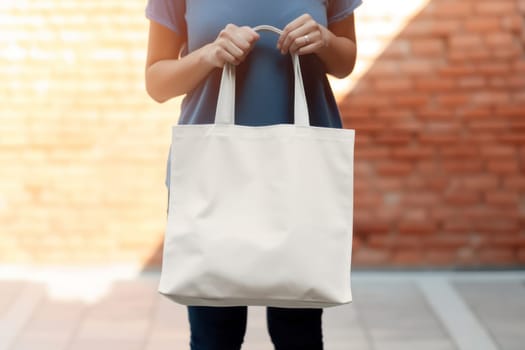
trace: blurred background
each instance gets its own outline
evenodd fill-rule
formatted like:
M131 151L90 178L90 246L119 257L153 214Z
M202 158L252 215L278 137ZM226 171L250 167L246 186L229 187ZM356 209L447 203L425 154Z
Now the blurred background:
M525 0L365 0L356 12L358 59L354 73L347 80L330 79L340 105L345 128L356 129L353 270L360 271L494 270L519 273L503 290L468 286L463 291L490 290L501 297L506 290L513 307L524 314L500 327L505 332L518 325L524 329L525 295L521 271L525 265ZM88 292L91 281L111 281L119 277L153 291L160 265L166 216L167 194L164 179L172 125L177 123L180 98L158 105L145 93L144 74L148 24L143 12L147 1L1 0L0 5L0 278L0 310L7 314L19 296L35 301L25 281L56 281L47 285L58 294L82 296L84 302L101 302L105 289ZM27 323L10 320L0 324L0 349L32 348L30 338L44 344L39 336L15 338ZM517 348L524 343L516 328L514 345L500 348ZM149 271L147 282L135 280L137 271ZM420 295L413 290L400 288L400 295ZM451 348L465 348L452 336ZM374 344L374 333L359 344ZM489 295L475 299L481 305L491 299ZM379 297L378 289L360 292ZM53 342L49 349L66 349ZM73 268L91 272L80 276ZM62 304L64 315L73 315ZM394 311L392 321L400 318ZM63 326L72 322L61 320Z

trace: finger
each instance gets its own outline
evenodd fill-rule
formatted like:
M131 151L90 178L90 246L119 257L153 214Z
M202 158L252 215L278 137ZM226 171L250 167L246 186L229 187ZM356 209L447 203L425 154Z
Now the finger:
M234 30L226 32L225 37L229 42L227 46L229 52L238 58L245 56L250 52L259 36L255 31L248 27L244 28L238 28Z
M245 26L240 28L242 34L249 43L252 44L260 38L260 37L259 33L258 33L250 27L249 26Z
M296 29L289 33L285 40L281 49L285 53L289 51L292 45L295 45L296 50L299 47L310 44L306 40L305 36L308 35L310 43L314 38L318 31L316 22L312 20L307 22L300 27Z
M226 50L220 50L217 54L219 60L222 64L223 65L226 63L228 63L236 65L238 64L238 60Z
M298 55L302 55L309 54L317 52L318 49L322 47L322 43L318 42L316 42L300 48L295 52L292 52Z
M285 27L278 40L277 45L278 49L282 49L285 43L291 32L295 31L296 30L302 26L310 19L311 19L310 15L306 14L304 14L291 22L287 25Z
M289 50L290 53L296 53L300 49L303 47L309 46L315 44L322 43L321 33L318 31L314 31L316 32L311 32L307 34L300 36L290 45ZM308 36L308 39L306 39L306 36Z
M244 55L244 51L236 45L230 40L229 39L225 39L221 41L221 46L223 50L227 52L231 55L237 58L239 58L243 56Z

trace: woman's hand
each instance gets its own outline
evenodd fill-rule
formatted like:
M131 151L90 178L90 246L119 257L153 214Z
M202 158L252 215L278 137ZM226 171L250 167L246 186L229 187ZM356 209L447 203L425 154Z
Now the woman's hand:
M328 45L329 36L328 29L318 23L308 14L304 14L291 22L285 27L277 43L277 47L283 54L292 53L300 55L312 53L316 53Z
M228 24L219 34L215 41L212 43L207 45L206 60L212 65L216 67L222 68L226 62L236 65L240 64L245 59L247 55L253 48L259 38L259 34L249 27L239 27L233 24Z
M352 72L355 64L357 51L355 29L354 14L349 15L344 18L330 24L327 28L319 24L309 14L304 14L291 22L285 27L279 39L277 46L283 54L290 53L301 55L313 53L317 55L324 64L327 73L339 78L343 78Z

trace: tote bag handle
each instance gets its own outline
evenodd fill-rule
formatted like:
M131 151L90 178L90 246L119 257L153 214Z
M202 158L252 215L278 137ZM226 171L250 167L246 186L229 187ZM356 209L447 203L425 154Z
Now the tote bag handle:
M215 124L234 124L235 108L235 84L236 74L234 65L227 63L223 68L220 86L215 117ZM310 126L308 110L305 93L304 85L301 73L300 63L298 55L292 54L292 58L294 73L294 125L299 126ZM266 25L260 25L252 28L256 31L266 30L281 34L282 30L272 26Z

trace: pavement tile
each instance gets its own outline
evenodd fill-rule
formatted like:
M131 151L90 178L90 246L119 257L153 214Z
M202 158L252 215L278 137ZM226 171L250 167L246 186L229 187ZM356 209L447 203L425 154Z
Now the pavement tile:
M414 348L428 348L439 340L438 349L455 350L453 342L443 328L426 301L422 293L414 283L408 282L354 282L354 302L362 320L363 325L371 341L373 349Z
M481 324L486 328L501 350L521 350L525 349L525 288L524 281L484 281L465 282L457 281L452 283L463 298L465 302L476 316Z
M441 308L439 303L429 302L436 300L423 286L436 286L423 281L435 278L429 274L371 274L361 273L353 276L353 302L343 306L324 309L323 320L325 350L458 350L457 335L446 333L454 319L439 317L445 310L455 317L463 312L473 316L472 321L488 331L500 350L523 350L525 342L525 274L508 274L506 278L492 279L496 275L487 274L486 280L468 273L457 273L453 276L437 277L451 290L457 291L456 305L463 306L458 315L450 310ZM173 302L157 292L158 272L131 279L114 280L107 291L92 301L60 299L68 293L53 294L43 283L0 279L0 337L8 335L8 343L0 344L0 350L121 350L189 350L189 326L186 307ZM249 307L247 330L243 350L273 350L266 323L266 307Z

